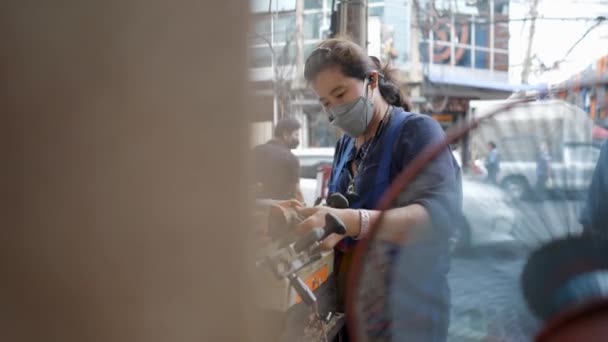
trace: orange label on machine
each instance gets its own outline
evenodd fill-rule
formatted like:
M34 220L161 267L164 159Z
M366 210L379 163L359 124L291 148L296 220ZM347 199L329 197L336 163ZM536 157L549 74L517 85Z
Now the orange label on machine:
M323 284L328 278L329 274L328 265L326 264L314 273L305 279L305 284L313 291L319 288L321 284ZM296 295L295 303L297 304L301 302L302 300L300 296Z
M449 122L449 123L453 122L454 118L454 116L449 114L434 114L433 113L432 118L439 122Z

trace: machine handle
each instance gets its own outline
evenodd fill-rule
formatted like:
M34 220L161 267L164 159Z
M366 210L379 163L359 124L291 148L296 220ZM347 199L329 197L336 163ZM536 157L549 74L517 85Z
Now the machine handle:
M344 209L349 208L349 202L347 198L340 193L337 192L330 194L326 201L327 206L334 208L340 209Z
M307 249L316 242L322 240L325 232L323 228L315 228L308 233L302 238L295 243L293 248L296 253L299 253Z
M317 299L312 290L305 284L303 280L294 273L291 273L288 277L290 284L294 288L296 292L303 300L309 306L315 303Z
M326 238L330 235L335 233L336 234L342 235L346 234L346 230L345 225L341 219L335 215L331 213L327 213L325 217L325 222L324 233L320 241Z

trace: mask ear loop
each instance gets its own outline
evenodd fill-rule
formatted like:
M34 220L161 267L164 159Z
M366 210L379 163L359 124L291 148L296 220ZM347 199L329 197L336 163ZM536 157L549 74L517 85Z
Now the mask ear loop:
M367 101L372 101L372 114L373 112L373 101L368 98L369 93L368 92L371 83L374 79L373 75L369 75L366 79L368 83L365 87L365 97ZM377 89L380 89L380 80L384 78L384 77L383 73L378 72L376 78L377 76ZM368 114L366 111L366 123L369 124L368 118ZM372 100L373 98L373 92L374 90L372 88Z
M370 76L366 78L367 82L368 82L366 86L365 84L365 97L366 101L371 101L372 105L372 114L373 112L373 101L368 98L369 93L369 89L371 85L372 79L373 81L373 76L370 75ZM366 118L365 116L366 126L370 125L369 124L369 114L367 108L369 107L366 107ZM372 90L372 100L373 98L373 88Z

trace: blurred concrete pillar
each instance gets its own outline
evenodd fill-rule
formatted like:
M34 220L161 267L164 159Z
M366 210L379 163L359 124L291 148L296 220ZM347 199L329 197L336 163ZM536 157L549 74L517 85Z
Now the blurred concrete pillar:
M368 13L367 0L342 0L338 4L339 18L338 29L339 33L345 35L360 46L367 52L368 39L367 37L368 25Z
M248 3L243 1L89 0L56 1L6 0L0 4L0 93L2 138L2 200L0 250L0 326L3 341L242 341L255 339L245 321L247 313L243 233L247 228L246 160L243 156L248 144L247 116L252 114L246 98L246 37Z

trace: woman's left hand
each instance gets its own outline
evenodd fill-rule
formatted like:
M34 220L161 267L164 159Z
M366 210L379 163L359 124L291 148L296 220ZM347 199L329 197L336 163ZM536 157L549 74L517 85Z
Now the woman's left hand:
M321 244L322 249L326 250L330 250L339 242L347 236L354 236L358 235L360 227L359 224L359 215L357 211L352 209L338 209L327 207L312 207L298 209L299 214L306 217L296 228L296 233L303 235L315 228L321 227L325 227L325 217L327 213L331 213L340 218L345 225L346 231L345 235L332 234L325 239Z

